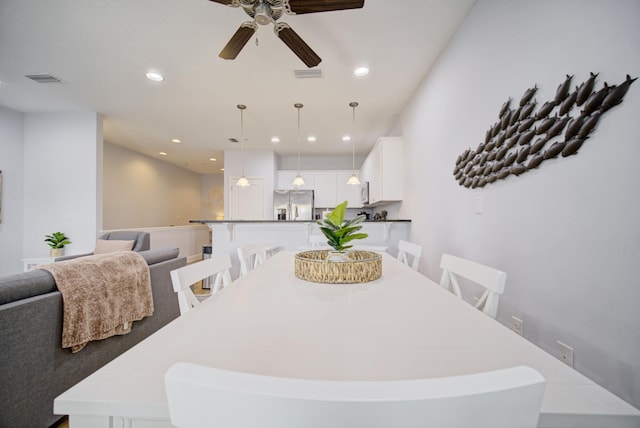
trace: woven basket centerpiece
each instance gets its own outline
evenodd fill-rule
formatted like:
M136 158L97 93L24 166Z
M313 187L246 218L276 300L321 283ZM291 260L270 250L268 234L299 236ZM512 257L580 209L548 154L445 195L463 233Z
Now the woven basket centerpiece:
M295 256L295 274L298 278L309 281L321 283L337 284L360 283L368 282L380 278L382 271L382 255L374 252L354 250L346 252L345 258L341 260L333 256L332 251L326 250L298 252Z

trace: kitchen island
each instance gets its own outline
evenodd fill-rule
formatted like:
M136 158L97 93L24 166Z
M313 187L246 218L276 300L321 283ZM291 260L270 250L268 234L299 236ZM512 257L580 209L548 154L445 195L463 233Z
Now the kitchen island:
M212 255L230 254L233 264L232 277L237 278L239 262L237 256L237 248L251 243L261 243L268 247L272 253L282 250L297 251L311 246L309 236L322 234L315 220L301 221L252 220L191 220L190 223L198 223L205 224L210 228L212 236ZM370 235L366 239L354 241L354 246L361 245L387 247L387 252L394 256L397 254L398 240L409 240L411 220L387 220L385 221L366 221L361 231Z

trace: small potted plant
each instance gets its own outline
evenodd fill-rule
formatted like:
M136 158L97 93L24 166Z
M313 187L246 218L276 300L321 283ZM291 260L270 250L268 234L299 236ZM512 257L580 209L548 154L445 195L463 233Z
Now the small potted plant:
M353 245L346 245L350 242L356 239L363 239L368 237L367 233L357 233L362 227L362 223L366 219L365 215L360 214L350 220L344 221L347 205L347 200L340 204L322 220L316 222L327 239L327 244L336 250L333 255L330 254L329 258L337 256L340 259L348 258L347 251Z
M50 235L45 235L45 241L50 247L50 257L59 257L63 255L64 251L64 246L70 244L71 242L65 234L61 232L55 232Z

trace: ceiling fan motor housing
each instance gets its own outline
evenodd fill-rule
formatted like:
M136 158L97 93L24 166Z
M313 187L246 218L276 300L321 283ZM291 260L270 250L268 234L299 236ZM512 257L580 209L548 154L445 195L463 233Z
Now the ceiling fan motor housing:
M255 13L254 18L257 23L261 25L266 25L271 23L272 21L271 13L271 9L269 5L265 3L261 2L255 8Z

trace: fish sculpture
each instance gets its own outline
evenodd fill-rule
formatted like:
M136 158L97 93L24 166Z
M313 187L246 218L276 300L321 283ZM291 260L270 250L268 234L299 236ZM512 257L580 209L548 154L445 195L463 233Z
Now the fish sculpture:
M573 75L566 75L566 78L564 82L558 86L554 100L555 104L558 105L565 99L569 92Z
M625 82L617 86L610 91L604 99L601 106L600 111L604 112L617 105L621 103L623 98L626 94L630 86L637 78L632 78L627 74Z
M536 120L540 120L543 119L548 116L548 115L553 109L556 105L554 101L546 101L540 108L536 114L535 117Z
M594 74L593 72L590 72L591 77L580 85L576 90L577 94L576 103L577 106L582 106L591 94L594 86L595 80L599 73Z
M569 113L570 110L572 109L576 102L577 96L577 91L575 91L571 93L561 102L559 109L559 115L562 116Z
M519 104L521 107L527 104L535 94L538 88L537 89L537 84L532 88L530 88L526 90L521 99Z
M535 122L535 118L531 117L528 118L520 122L517 131L521 133L528 130Z
M526 146L522 148L518 153L516 160L517 163L521 163L525 161L529 155L530 150L530 146Z
M546 144L549 140L549 138L544 137L540 137L531 145L530 154L532 155L538 153Z
M509 110L510 104L512 99L510 97L502 106L499 113L499 118L502 118Z
M582 145L586 139L587 137L583 138L577 137L575 138L570 140L566 142L566 144L561 153L563 158L568 156L577 154L578 150Z
M543 154L539 154L537 155L532 157L527 165L528 170L536 168L541 164L544 159L544 155Z
M584 108L582 112L585 115L589 115L600 108L604 100L612 89L605 81L603 88L596 92L591 95L584 104Z
M512 100L511 96L502 104L498 116L498 120L487 129L484 140L474 150L467 148L456 159L453 174L459 185L469 188L481 188L496 181L514 175L518 176L530 170L537 169L545 160L570 157L577 154L595 130L604 113L621 104L631 85L636 79L627 74L625 80L618 85L609 85L606 81L600 89L594 88L599 73L590 72L590 77L575 87L575 91L570 92L573 75L566 75L565 80L557 87L554 99L544 101L536 112L537 101L532 97L539 91L537 84L526 90L520 99L517 108L511 108ZM580 112L573 108L577 106L583 107Z
M519 120L521 121L530 116L532 112L535 108L537 104L535 100L531 103L525 104L525 105L521 107L521 110L519 116Z
M565 140L568 140L577 135L584 121L585 117L586 116L580 115L579 116L572 118L567 125L565 133Z
M594 129L598 122L600 118L601 114L600 112L596 112L591 116L587 119L584 122L581 126L577 134L578 138L582 139L586 137Z

